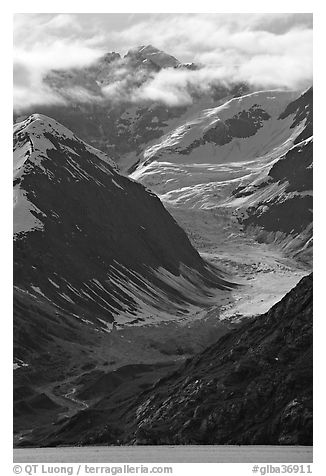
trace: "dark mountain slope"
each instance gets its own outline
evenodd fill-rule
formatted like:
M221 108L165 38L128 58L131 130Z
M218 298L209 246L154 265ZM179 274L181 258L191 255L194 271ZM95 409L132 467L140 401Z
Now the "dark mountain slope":
M64 310L102 326L115 320L119 323L131 322L135 317L154 318L162 312L177 316L188 312L189 304L208 305L215 295L213 288L229 289L228 283L219 276L217 271L205 263L191 245L186 235L164 208L158 198L138 184L118 174L105 155L89 147L61 125L44 116L35 115L15 127L15 196L14 219L15 238L14 251L14 280L16 286L27 291L42 300L46 299L60 310Z
M291 114L295 114L292 126L293 128L299 124L303 121L305 121L305 127L301 133L295 140L293 144L297 144L302 141L307 139L313 135L313 87L311 87L295 100L296 101L291 102L280 116L279 119L284 119L291 115Z
M41 439L46 445L103 443L114 444L121 442L128 444L295 444L312 445L312 274L302 279L299 284L265 314L250 320L220 339L213 345L175 370L172 374L167 374L140 395L135 394L122 399L118 388L90 408L74 416L70 421L57 425L57 429L45 438L44 432Z

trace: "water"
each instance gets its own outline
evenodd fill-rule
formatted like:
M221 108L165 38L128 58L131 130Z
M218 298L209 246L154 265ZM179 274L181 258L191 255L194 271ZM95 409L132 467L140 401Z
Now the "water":
M197 446L109 446L41 448L34 448L14 449L14 463L20 463L115 463L222 463L310 463L313 459L313 446L227 446L199 445Z

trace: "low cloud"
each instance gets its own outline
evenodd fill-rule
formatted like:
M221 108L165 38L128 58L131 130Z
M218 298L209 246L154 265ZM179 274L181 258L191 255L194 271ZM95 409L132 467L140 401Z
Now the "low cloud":
M105 15L89 17L89 26L85 29L85 16L72 15L20 14L15 16L14 81L14 104L16 109L23 109L32 105L74 102L123 101L139 102L146 101L158 101L171 106L184 105L192 102L193 95L206 92L222 83L246 82L256 88L279 88L302 89L312 83L312 14L168 14L142 15L141 21L130 21L130 15L124 25L121 15L119 29L113 30L107 27ZM81 68L90 65L106 52L115 50L124 53L129 49L141 44L152 44L183 61L193 61L203 65L199 70L192 70L168 68L149 75L140 69L136 73L126 60L116 61L112 67L109 83L96 92L85 87L75 85L65 90L54 90L43 81L50 70L68 70L72 68Z
M135 73L134 69L129 69L124 66L121 73L115 75L119 78L111 81L109 85L102 88L103 95L112 102L121 102L119 101L138 103L149 101L161 102L169 106L184 106L192 103L194 97L204 94L211 94L218 86L233 86L237 83L246 83L255 89L269 89L282 88L296 90L302 90L311 84L311 65L309 61L303 65L299 57L291 57L276 55L265 55L261 54L248 58L245 62L239 59L235 62L229 61L222 62L220 57L215 57L216 63L195 70L167 68L144 77L141 72ZM120 66L116 65L118 72Z
M73 68L80 68L91 64L104 54L104 50L94 44L95 35L85 38L81 38L79 25L72 15L57 15L53 17L46 15L20 14L15 16L14 29L14 67L13 71L14 93L14 106L17 111L34 105L43 104L60 104L66 101L59 93L52 90L43 80L50 70L63 70Z
M156 46L186 61L194 61L206 66L200 71L181 73L163 72L138 93L159 94L169 91L175 93L184 86L190 83L197 88L202 88L201 81L207 81L211 84L220 81L245 81L256 87L281 87L299 89L312 82L312 14L233 14L209 15L204 14L192 15L174 15L168 18L157 16L150 23L142 22L114 34L126 47L132 44L146 44L155 41ZM178 94L181 101L186 98L181 90Z
M109 100L112 102L128 102L132 101L136 91L143 84L154 79L155 75L154 74L150 74L144 69L135 69L126 59L122 59L114 62L111 66L111 72L109 80L109 84L107 84L101 88L102 93L105 99Z
M207 53L229 53L233 51L237 56L263 54L288 54L305 55L306 50L312 48L312 15L290 14L180 14L171 15L156 15L148 21L137 23L121 31L111 34L116 43L122 45L126 50L138 44L153 44L157 47L169 52L183 61L193 61L200 62L205 58Z

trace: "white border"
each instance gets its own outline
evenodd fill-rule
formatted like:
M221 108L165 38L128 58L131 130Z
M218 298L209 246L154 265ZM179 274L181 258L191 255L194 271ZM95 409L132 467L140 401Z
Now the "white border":
M315 232L314 289L315 296L314 301L314 365L315 437L313 474L323 474L325 457L325 397L324 356L322 352L326 335L325 323L326 319L326 305L323 297L326 268L325 263L326 229L324 225L326 221L326 147L324 143L326 132L326 106L325 102L326 90L324 61L326 40L325 35L326 26L325 9L320 1L274 1L270 3L259 1L242 1L222 2L202 0L178 2L167 0L161 3L145 1L129 2L124 1L114 2L94 0L82 4L76 1L59 0L55 2L33 1L24 1L18 0L11 5L7 2L1 6L2 25L0 29L1 39L1 71L0 75L2 96L0 117L1 145L1 227L1 296L2 300L1 327L2 331L1 356L2 397L1 401L2 419L1 446L6 468L0 473L12 474L12 329L12 193L11 184L12 170L11 166L12 144L12 13L50 13L54 12L67 13L204 13L210 12L219 13L285 13L289 12L304 13L314 12L314 51L315 141L314 210L315 214L314 225ZM204 470L208 474L212 474L207 465L192 465L191 471L187 468L183 471L178 470L174 474L194 474ZM242 466L241 471L229 472L226 464L216 468L215 474L247 474Z

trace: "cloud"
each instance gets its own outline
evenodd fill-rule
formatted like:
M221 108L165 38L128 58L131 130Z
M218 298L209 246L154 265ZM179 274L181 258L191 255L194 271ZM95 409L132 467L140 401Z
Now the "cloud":
M15 16L14 80L15 108L24 108L31 104L60 103L70 101L90 102L103 100L140 102L150 100L159 101L171 106L190 104L194 93L206 92L220 83L245 81L256 88L280 88L303 89L312 82L312 14L145 14L132 17L128 15L117 17L119 28L113 28L114 15L19 14ZM55 91L45 84L44 78L50 70L80 68L89 65L106 52L114 50L124 53L129 49L141 44L152 44L183 61L197 62L205 66L197 71L168 69L145 76L144 71L131 69L126 60L116 62L110 74L110 82L97 94L79 85L64 91Z
M197 71L181 70L169 68L160 71L140 86L132 91L130 100L137 103L146 100L162 102L170 106L181 106L193 103L193 94L206 93L215 85L224 80L225 73L222 69L219 71L215 69L208 69L204 68Z
M183 14L175 15L155 15L150 20L137 23L121 31L113 32L112 37L118 43L128 49L136 45L149 43L169 52L184 61L201 61L204 55L209 52L230 50L232 48L239 53L256 54L260 51L266 54L276 50L280 52L285 45L287 52L292 42L292 52L294 42L300 40L297 45L298 51L303 46L306 50L305 42L308 34L311 40L312 35L311 16L290 14ZM280 25L287 26L287 30L280 32Z
M259 54L248 56L245 61L242 55L237 52L230 50L226 61L224 53L214 53L214 60L209 66L205 66L195 70L167 68L155 73L150 74L145 77L124 65L121 71L116 63L117 71L110 83L102 89L104 96L114 102L125 101L136 103L151 101L161 102L169 106L183 106L191 104L195 96L210 93L219 85L231 86L238 82L246 82L255 89L265 89L286 88L294 90L304 90L311 82L311 60L307 56L307 61L302 63L300 55Z
M61 14L55 16L27 14L17 14L14 20L14 53L13 58L14 106L17 110L39 104L65 103L64 98L45 84L44 78L50 70L55 70L84 67L90 64L103 55L104 50L94 45L95 35L91 35L87 38L80 37L80 26L73 16Z
M136 69L129 63L128 59L122 59L114 62L111 66L110 82L101 88L102 93L105 99L112 101L110 102L134 101L136 98L135 93L141 86L149 81L155 80L155 73L149 73L144 69ZM139 98L140 100L144 100L146 98Z
M312 80L312 14L292 14L227 14L213 15L203 14L171 15L167 16L159 15L152 17L150 22L140 22L122 31L114 33L115 40L120 42L127 48L136 44L154 43L157 47L187 61L193 61L206 65L201 71L163 71L135 92L135 97L162 98L171 104L178 103L185 103L189 98L184 88L206 89L221 81L246 81L254 87L280 87L298 89L306 87Z

